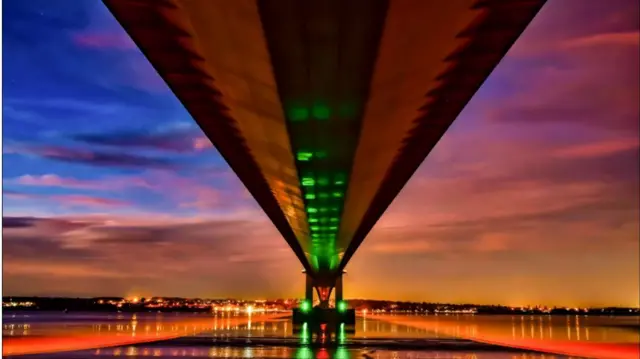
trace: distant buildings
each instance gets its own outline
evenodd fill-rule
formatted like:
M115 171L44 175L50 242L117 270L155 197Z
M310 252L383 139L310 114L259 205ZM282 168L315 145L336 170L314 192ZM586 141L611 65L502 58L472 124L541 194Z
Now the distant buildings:
M34 307L35 303L31 301L11 301L13 300L6 301L3 299L2 307L5 308L27 308Z
M172 297L153 297L147 298L137 297L123 298L119 297L77 298L7 297L3 299L3 308L10 310L63 310L86 311L177 311L245 314L288 311L299 306L301 299L253 300L221 299L184 298ZM493 305L451 304L421 302L402 302L353 299L346 301L349 307L363 314L445 315L473 315L477 314L492 315L579 315L640 315L640 308L553 308L545 306L533 306L513 307Z

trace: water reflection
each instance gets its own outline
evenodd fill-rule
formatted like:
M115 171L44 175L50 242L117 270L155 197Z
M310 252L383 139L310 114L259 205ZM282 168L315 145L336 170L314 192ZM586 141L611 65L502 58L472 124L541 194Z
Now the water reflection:
M91 358L113 356L132 357L141 358L146 357L167 358L182 357L205 358L284 358L307 359L327 359L331 358L340 359L360 358L365 359L466 359L568 359L572 357L548 355L533 353L480 352L476 353L460 351L453 352L441 351L432 351L422 352L418 351L396 350L387 351L355 350L342 347L334 348L321 348L301 347L297 348L279 347L250 347L246 348L230 347L211 347L209 348L193 348L187 349L163 348L150 351L140 350L136 352L128 349L124 351L118 348L96 351L90 356L83 357L81 352L69 353L68 358L72 359Z
M207 345L199 344L195 347L165 348L154 345L127 346L110 349L93 350L90 356L155 357L240 357L244 358L263 357L330 358L376 358L407 357L409 352L395 352L385 349L369 353L354 349L354 340L371 340L385 338L407 339L414 338L426 339L479 338L488 335L502 336L516 341L529 340L618 343L638 344L640 332L630 329L633 325L638 326L638 317L617 318L578 316L492 316L470 315L436 315L413 317L425 325L416 327L381 321L369 316L358 318L353 336L342 324L334 333L312 333L308 324L303 326L298 335L293 334L293 327L288 319L254 316L244 317L234 313L220 312L208 315L139 313L135 314L109 314L81 313L65 315L54 313L3 316L3 336L5 340L13 338L33 338L31 345L37 345L42 338L61 338L66 336L71 343L95 340L113 340L117 343L118 338L141 340L184 337L206 339ZM521 355L496 356L457 352L445 357L476 358L543 358L543 356ZM292 344L277 348L277 340L269 344L258 344L262 338L292 340ZM444 358L436 351L425 357L423 353L415 352L411 358ZM236 344L228 346L229 342L240 338L252 345ZM324 351L320 350L318 344L332 344ZM63 358L82 358L71 355ZM219 344L209 347L212 341Z
M640 317L617 317L571 316L515 316L449 315L428 315L412 317L417 320L428 324L427 326L408 328L400 326L396 323L390 323L373 320L369 315L362 318L356 323L356 335L362 337L431 337L435 338L474 337L488 333L497 334L515 339L531 339L583 341L621 343L636 343L640 342L638 329L640 322Z
M420 320L431 325L427 327L414 328L373 320L366 316L358 320L355 327L356 337L363 338L388 337L423 337L442 338L463 336L474 337L480 334L491 333L507 335L513 339L530 339L637 343L639 319L635 317L620 318L579 316L518 316L432 315L422 316ZM288 320L277 320L273 321L257 320L249 315L244 323L233 320L242 317L226 312L220 312L210 316L139 314L125 315L121 314L115 315L109 314L85 316L81 314L55 317L45 314L41 318L37 315L28 316L17 314L3 317L3 338L19 337L50 336L90 334L101 336L146 336L166 334L183 335L207 335L292 337L292 328ZM346 337L345 328L341 326L335 335L338 342L344 341ZM302 340L312 340L308 325L301 335Z
M577 355L593 357L638 358L640 354L640 332L639 317L609 317L587 316L478 316L472 315L418 316L389 315L371 317L388 323L393 333L394 325L401 324L434 333L436 337L440 336L445 337L467 339L477 342L538 351L557 353L572 353Z

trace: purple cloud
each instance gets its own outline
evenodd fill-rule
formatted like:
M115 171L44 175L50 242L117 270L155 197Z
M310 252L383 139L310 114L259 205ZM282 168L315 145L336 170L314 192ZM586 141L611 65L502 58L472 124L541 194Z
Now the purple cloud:
M36 219L28 217L3 217L2 222L2 228L26 228L31 227Z
M109 146L121 148L146 148L181 153L194 152L198 152L208 148L212 148L211 142L198 130L180 130L171 132L144 132L128 131L103 134L86 134L73 136L73 139L90 144Z
M137 48L134 42L129 38L125 32L121 31L114 31L112 32L82 32L73 34L72 39L75 44L81 47L96 49L136 50Z
M129 168L177 169L181 166L172 160L129 154L98 151L87 149L80 149L57 146L45 146L41 147L29 146L22 146L20 149L12 148L12 153L18 153L38 156L44 158L66 162L90 165L104 167Z

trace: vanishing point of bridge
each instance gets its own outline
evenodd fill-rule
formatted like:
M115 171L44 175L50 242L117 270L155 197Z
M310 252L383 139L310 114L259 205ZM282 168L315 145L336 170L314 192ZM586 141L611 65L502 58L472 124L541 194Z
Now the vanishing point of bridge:
M104 0L107 6L156 69L267 214L304 266L307 278L306 307L310 307L315 287L324 308L334 287L337 306L341 307L343 269L379 218L517 38L544 4L544 0Z

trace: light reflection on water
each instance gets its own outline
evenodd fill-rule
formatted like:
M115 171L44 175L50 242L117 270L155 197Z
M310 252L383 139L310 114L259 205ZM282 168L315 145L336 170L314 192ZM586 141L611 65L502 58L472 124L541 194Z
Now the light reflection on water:
M474 336L479 330L497 332L515 339L546 339L580 341L613 342L639 342L639 333L629 328L640 325L640 317L541 316L507 316L457 315L439 316L429 315L421 318L435 324L432 330L402 326L395 324L372 320L365 317L357 318L355 338L447 338L463 336ZM293 328L288 320L262 321L248 320L247 324L236 324L231 321L244 316L232 313L204 315L155 313L127 314L85 314L81 313L64 315L56 313L3 315L3 337L54 335L84 333L103 335L129 335L134 336L139 333L170 332L187 335L226 336L291 337L293 333ZM184 320L193 318L208 319L204 324L183 325Z
M572 359L572 357L548 355L533 353L514 353L495 351L489 352L439 351L379 350L373 351L348 349L343 347L333 348L321 348L301 347L297 348L285 347L214 347L207 348L177 348L173 347L151 348L142 348L134 347L99 349L92 351L87 351L34 356L6 357L8 359L33 359L37 358L48 359L91 359L107 357L140 358L265 358L325 359L333 358L338 359L349 359L353 358L366 359Z
M522 316L498 315L485 316L481 315L464 315L434 315L422 316L421 320L432 324L431 329L405 327L400 330L398 325L384 322L368 320L366 316L359 321L356 328L358 335L365 337L376 337L380 335L396 337L419 337L427 335L437 338L464 337L475 337L481 332L494 334L517 339L527 339L600 342L607 343L640 343L640 332L637 328L640 324L640 317L636 316L630 317L578 316L556 316L544 315Z
M128 314L74 313L67 314L53 313L3 314L3 338L43 338L68 335L76 338L85 335L109 337L113 336L148 337L156 333L172 333L193 338L206 338L217 342L216 346L203 345L177 346L169 342L157 345L149 344L41 356L37 358L84 358L100 356L149 357L163 357L282 358L400 358L523 358L567 358L562 356L500 352L487 352L469 353L458 350L451 352L440 351L378 350L368 353L361 350L342 347L330 349L320 349L307 346L317 339L307 331L294 335L291 323L288 319L258 320L231 313L220 313L216 315L151 313ZM638 317L619 318L576 316L527 316L431 315L417 319L435 324L428 329L416 328L364 318L358 318L355 335L346 334L342 327L335 337L338 344L344 344L354 340L383 338L400 339L416 338L425 339L446 339L462 336L473 337L478 331L500 333L514 339L531 339L639 343L639 331L618 327L624 325L637 325ZM224 344L233 338L242 338L250 341L260 338L277 338L298 340L299 345L278 346L277 342L272 346L232 345ZM187 319L197 318L198 325L184 324Z

